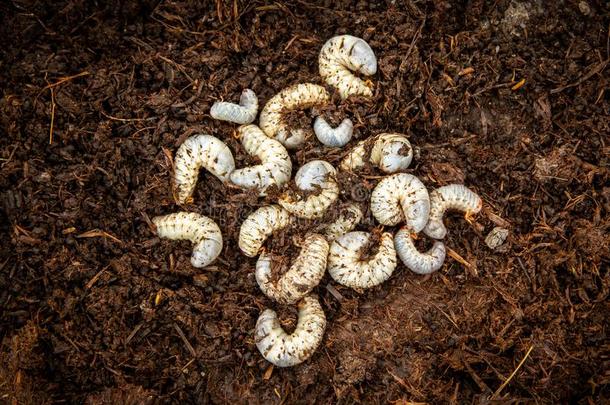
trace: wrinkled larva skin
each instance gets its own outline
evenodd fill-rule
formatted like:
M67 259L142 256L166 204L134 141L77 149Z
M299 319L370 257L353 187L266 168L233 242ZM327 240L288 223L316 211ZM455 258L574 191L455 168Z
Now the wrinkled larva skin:
M380 181L372 192L370 205L371 211L376 219L380 224L394 226L405 220L407 227L416 233L422 230L428 221L430 209L430 199L426 188L422 182L416 177L412 175L403 173L399 173L386 177Z
M261 164L253 166L235 170L231 173L230 178L231 182L240 187L258 189L263 196L267 188L274 184L280 186L288 182L290 179L292 168L290 157L285 147L277 141L268 137L255 125L248 125L238 127L238 135L246 152L261 159Z
M250 124L255 120L258 110L258 100L256 94L251 89L244 89L241 95L239 105L227 102L215 102L211 108L210 115L215 119L226 121L239 124Z
M379 135L371 151L370 161L386 173L395 173L407 169L412 161L413 155L413 150L410 143L407 138L403 135L395 133L384 133Z
M408 140L404 135L396 133L383 133L376 136L373 145L369 159L371 163L387 173L395 173L407 169L411 162L413 157L413 150ZM344 171L357 171L364 167L366 159L366 141L361 141L344 157L340 164L340 169Z
M284 89L269 100L261 112L259 120L260 128L264 131L266 135L279 141L286 147L290 149L298 148L305 141L305 130L301 129L289 129L283 119L283 114L288 110L306 109L315 106L323 106L329 103L330 99L328 92L321 86L309 83L295 85Z
M312 194L302 200L297 200L290 194L286 193L281 196L278 203L290 213L301 218L311 219L321 217L325 212L336 200L339 194L339 188L335 178L336 171L333 166L327 162L319 160L314 160L302 166L297 172L295 177L295 181L298 188L305 191L319 190L319 195Z
M415 273L424 275L432 273L440 269L444 262L446 254L446 250L444 244L439 241L435 241L433 247L425 253L418 252L414 244L409 229L402 227L397 233L394 239L396 251L398 256L407 267Z
M258 254L266 239L274 232L284 228L292 223L293 219L288 211L276 205L261 207L247 217L241 225L238 242L239 247L246 256L250 257L254 257Z
M372 96L372 91L364 81L354 75L351 71L355 71L367 76L374 75L377 70L377 61L372 49L363 39L348 35L342 35L331 38L327 41L322 48L319 57L319 70L320 74L329 85L337 89L342 99L346 99L349 95L360 95L368 97Z
M327 240L331 242L343 235L351 231L359 224L362 219L363 215L362 211L358 205L351 203L341 213L335 221L325 226L323 233Z
M208 135L196 135L190 137L184 141L176 153L174 161L174 181L176 189L176 198L178 203L186 203L193 193L197 180L200 168L204 168L222 181L226 181L235 168L234 159L230 149L222 141L215 137Z
M323 144L330 147L341 147L347 144L353 136L353 122L349 119L344 119L340 125L333 129L322 116L316 118L313 126L314 132L319 141Z
M282 329L276 312L267 308L258 318L255 330L255 342L260 352L267 361L279 367L290 367L301 363L311 357L321 342L326 328L326 318L316 295L311 295L302 299L298 304L298 318L297 325L293 333L289 335Z
M194 245L191 257L191 263L194 267L201 268L205 267L210 264L217 258L221 251L223 246L223 241L221 231L215 222L208 217L195 213L180 212L156 217L151 220L156 227L158 237L174 240L190 240Z
M463 185L459 184L452 184L446 186L440 187L434 190L430 193L430 213L429 220L423 231L428 236L435 239L442 239L446 236L447 230L442 221L445 211L450 210L458 210L468 214L476 214L482 209L482 200L478 195Z
M308 234L303 242L301 250L298 256L294 261L287 272L280 277L277 281L273 280L271 271L273 263L271 255L265 252L261 253L256 265L256 279L263 293L270 298L284 304L291 304L296 302L311 292L311 290L317 286L325 273L329 249L329 245L325 238L318 234Z
M361 260L361 250L369 241L371 234L366 232L350 232L335 240L331 245L328 260L328 268L330 276L340 284L352 288L366 289L379 285L388 279L396 268L397 260L392 234L383 232L378 252L372 257L366 260Z

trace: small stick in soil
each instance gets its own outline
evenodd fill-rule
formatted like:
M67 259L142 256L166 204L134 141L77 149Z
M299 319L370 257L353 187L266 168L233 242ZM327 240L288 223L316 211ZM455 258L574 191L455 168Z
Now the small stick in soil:
M92 229L94 230L87 231L83 233L76 236L76 238L85 238L100 237L109 238L115 241L116 242L123 244L123 241L112 235L104 231L103 231L96 229Z
M518 371L522 366L529 356L535 345L531 345L530 347L523 358L512 373L492 395L490 399L493 400L497 397L500 393L508 384L516 374Z
M179 335L186 347L193 357L197 358L197 354L195 350L186 337L184 333L180 327L175 323L173 323L173 326Z

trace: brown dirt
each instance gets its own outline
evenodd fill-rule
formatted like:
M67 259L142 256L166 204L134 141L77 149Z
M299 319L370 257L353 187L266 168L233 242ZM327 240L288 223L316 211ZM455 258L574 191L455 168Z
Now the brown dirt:
M324 2L218 1L214 2L145 0L118 2L10 0L0 3L0 312L0 402L6 403L299 402L486 403L490 402L601 403L610 400L609 275L610 180L608 135L610 131L608 3L596 0L562 2L522 1L402 1L373 4L343 1L330 10ZM204 273L189 266L190 244L157 239L149 218L177 210L171 191L171 156L188 135L202 131L228 140L236 126L212 120L207 112L215 99L238 100L243 87L253 88L263 103L286 86L307 81L322 84L315 63L324 40L345 32L367 39L380 61L372 100L349 100L329 112L349 113L357 127L354 142L380 132L407 132L417 153L411 170L430 187L461 180L482 195L486 208L471 226L457 214L449 215L447 245L454 253L438 273L420 278L401 266L386 284L362 293L342 288L326 277L318 289L329 323L323 344L308 362L290 369L270 369L253 344L253 330L258 314L272 303L261 295L253 276L254 260L240 255L236 242L240 221L265 201L202 174L192 205L187 208L213 217L223 229L226 243L221 258ZM294 156L295 168L314 157L338 162L342 155L311 142ZM511 230L505 251L490 251L482 240L495 225ZM357 196L367 193L377 180L366 177ZM294 314L283 308L285 323L294 323ZM368 219L359 229L373 229L376 225ZM342 191L344 202L355 193Z

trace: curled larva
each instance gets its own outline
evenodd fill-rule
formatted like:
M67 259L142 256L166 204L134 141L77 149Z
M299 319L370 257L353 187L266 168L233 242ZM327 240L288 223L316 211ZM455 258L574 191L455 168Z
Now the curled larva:
M247 125L238 127L238 135L246 152L260 159L261 164L249 167L234 170L230 175L231 182L238 186L245 188L254 188L259 190L263 195L267 188L273 184L280 185L287 183L290 179L292 168L292 164L286 148L279 142L266 136L256 125Z
M227 102L215 102L210 110L210 115L215 119L226 121L239 124L250 124L255 120L258 110L258 100L256 94L251 89L244 89L240 97L239 105Z
M301 363L311 357L321 342L326 328L326 318L316 295L311 295L302 299L298 304L298 319L296 327L293 333L289 335L282 329L276 312L267 308L258 318L255 330L255 342L260 352L267 361L279 367L290 367Z
M430 214L428 222L423 232L428 236L437 239L442 239L446 236L447 230L442 221L445 210L459 210L465 212L466 216L478 213L482 207L482 200L478 195L463 185L459 184L453 184L441 187L434 190L430 193Z
M386 173L395 173L403 170L409 167L413 157L413 150L409 141L404 135L395 133L384 133L379 135L373 146L371 152L370 161Z
M353 124L351 120L347 118L343 120L341 124L335 128L332 128L322 116L318 116L315 121L313 126L314 132L319 141L323 144L330 147L341 147L347 144L351 139L353 132Z
M361 95L369 97L372 96L372 90L364 81L354 75L353 71L369 76L375 74L377 70L377 61L372 49L363 39L348 35L342 35L331 38L327 41L322 48L319 57L319 70L320 74L329 85L336 88L339 92L341 97L344 99L351 95Z
M409 228L402 227L396 234L394 239L396 251L398 256L407 267L412 271L418 274L429 274L439 269L444 262L446 253L445 247L443 243L439 241L435 241L433 247L425 253L419 252L415 246Z
M422 182L416 177L412 175L403 173L387 176L379 182L372 192L370 203L371 212L379 223L392 226L398 224L404 220L409 228L416 233L422 230L426 224L428 220L430 209L430 199L426 188Z
M378 252L373 256L365 260L361 260L362 249L368 244L371 234L366 232L349 232L335 240L331 245L328 260L328 270L332 278L340 284L353 288L370 288L381 284L390 277L397 265L396 253L392 233L382 233Z
M357 204L352 203L347 206L341 212L335 221L327 225L323 229L323 235L331 242L343 235L351 231L359 224L362 219L363 215L362 211Z
M272 279L272 269L273 263L272 256L266 252L262 252L256 264L256 279L263 293L270 298L284 304L291 304L296 302L302 298L318 285L325 272L327 263L327 258L329 250L329 245L325 238L318 234L308 234L302 244L302 248L298 256L290 267L288 271L276 280Z
M250 257L254 257L258 254L266 239L274 232L286 227L292 222L292 218L288 211L276 205L261 207L252 213L245 219L240 228L238 243L239 247L246 256Z
M269 100L261 112L259 120L260 128L264 131L266 135L277 140L287 147L292 149L297 148L305 141L305 129L289 129L283 119L283 114L287 111L325 105L329 102L330 98L327 91L321 86L309 83L295 85L284 89Z
M396 133L384 133L377 135L374 139L373 146L370 153L369 161L386 173L393 173L401 171L409 167L413 157L413 150L408 140L404 135ZM366 144L368 140L359 142L342 160L340 164L340 169L344 171L356 171L364 167L366 158Z
M213 262L221 252L223 245L223 241L221 232L217 224L211 219L207 217L196 213L179 212L163 216L159 216L152 219L153 224L156 226L158 237L176 240L190 240L194 245L191 257L191 263L194 267L201 268L206 266Z
M334 201L338 198L339 192L339 188L335 178L336 169L327 162L319 160L314 160L302 166L297 172L295 178L295 183L300 190L314 192L318 194L311 194L303 199L296 198L290 193L284 193L277 202L290 213L301 218L311 219L321 217Z
M235 169L235 165L233 156L227 145L217 138L209 135L196 135L190 137L183 142L176 153L174 161L174 169L176 193L176 198L178 203L185 203L191 196L194 190L197 180L200 168L204 168L222 181L226 181L231 172Z

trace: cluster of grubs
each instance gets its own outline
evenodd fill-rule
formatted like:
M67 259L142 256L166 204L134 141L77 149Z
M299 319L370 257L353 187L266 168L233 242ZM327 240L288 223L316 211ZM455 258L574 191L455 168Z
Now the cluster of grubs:
M326 318L318 299L312 292L327 271L338 284L359 290L377 286L389 278L397 266L398 258L412 271L419 274L428 274L440 269L445 259L445 248L442 240L447 232L442 220L446 210L462 210L467 218L481 210L482 202L478 195L461 184L446 185L429 192L417 177L403 172L413 160L413 149L404 134L382 133L356 144L340 162L338 171L356 173L368 164L387 174L371 192L370 210L379 225L401 226L397 233L384 232L374 240L370 232L354 231L364 216L358 204L349 203L334 222L322 225L318 233L309 233L303 238L298 255L281 277L273 276L274 258L263 247L266 240L276 232L293 224L299 219L320 219L340 195L336 168L323 160L313 160L299 168L294 178L295 186L304 192L305 198L285 190L275 204L263 206L248 216L241 225L238 243L240 250L248 257L258 257L255 270L256 281L264 294L280 304L298 304L298 320L294 333L286 334L275 311L268 309L259 316L255 330L255 343L265 359L280 367L294 366L309 358L321 343L326 325ZM174 160L175 197L179 205L191 201L199 171L202 167L223 182L264 195L273 184L281 188L291 180L292 166L288 150L300 148L307 137L307 129L290 128L285 119L286 112L326 106L331 99L326 87L310 83L303 83L286 88L271 98L261 110L258 126L252 124L258 114L258 99L252 90L243 90L239 104L216 102L210 112L213 118L239 124L237 136L247 153L258 158L261 164L236 169L232 152L223 141L211 135L196 135L189 138L179 147ZM372 97L372 83L358 78L353 72L366 76L375 74L377 69L376 57L368 44L362 39L348 35L330 38L324 45L319 56L319 73L328 85L337 90L342 100L354 95ZM220 229L210 218L194 213L180 212L152 219L161 238L190 240L194 245L191 262L194 267L205 267L214 261L221 252L223 243ZM313 123L314 136L324 145L335 148L345 146L352 137L353 123L347 118L335 129L320 115ZM421 231L434 241L432 248L421 253L414 243ZM363 250L372 242L379 244L375 254L363 258Z

